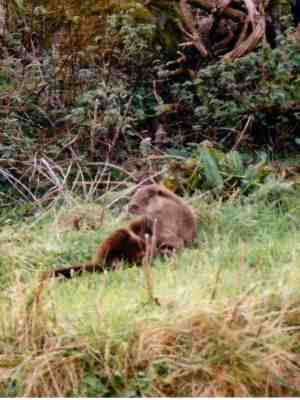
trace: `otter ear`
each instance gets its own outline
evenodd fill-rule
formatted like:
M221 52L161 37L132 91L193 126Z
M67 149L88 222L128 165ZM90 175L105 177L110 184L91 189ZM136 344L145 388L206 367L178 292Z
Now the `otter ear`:
M164 188L156 188L156 193L157 195L162 197L166 197L166 193Z
M151 198L156 196L157 194L157 188L153 187L152 186L152 185L147 187L145 186L144 192L145 198Z

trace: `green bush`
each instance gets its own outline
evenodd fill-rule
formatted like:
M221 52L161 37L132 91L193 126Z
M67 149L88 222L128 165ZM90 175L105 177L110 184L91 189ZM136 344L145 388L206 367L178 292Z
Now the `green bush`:
M193 108L192 125L194 141L207 135L213 127L214 138L225 145L230 146L235 142L237 135L247 124L247 128L242 143L261 145L271 145L275 151L288 148L296 150L299 143L299 125L300 115L299 111L300 91L300 60L299 45L294 34L290 33L281 38L278 48L272 49L267 46L261 48L256 52L230 63L219 62L200 69L195 80L181 84L173 83L171 87L175 101L179 101ZM195 93L191 103L191 93Z

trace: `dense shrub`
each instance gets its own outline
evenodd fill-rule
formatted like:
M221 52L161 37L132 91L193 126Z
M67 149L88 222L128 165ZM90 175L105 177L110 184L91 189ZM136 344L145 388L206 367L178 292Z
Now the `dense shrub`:
M209 138L225 145L230 146L234 144L240 133L244 129L242 143L261 145L271 145L273 150L296 149L299 144L299 120L300 82L299 77L300 67L299 44L293 34L281 38L278 48L272 50L268 46L260 48L258 52L250 54L232 63L220 62L206 67L199 71L194 81L181 83L172 83L171 88L176 101L186 103L193 111L192 119L193 139ZM192 101L190 95L195 91Z
M31 199L38 193L46 193L50 183L45 181L45 172L39 164L43 157L54 161L52 167L65 184L65 177L74 178L80 165L83 179L92 179L99 171L99 167L88 163L121 163L128 160L128 155L139 157L145 141L150 144L147 154L170 151L189 154L194 145L208 138L215 148L239 150L247 146L255 150L263 146L275 151L297 150L300 142L299 132L300 70L299 46L295 32L287 32L279 41L279 46L273 50L266 46L232 63L204 61L199 71L199 56L189 49L182 50L187 59L182 63L181 74L177 74L178 63L162 43L166 37L158 35L157 21L150 16L135 14L143 9L118 10L115 14L106 15L105 29L101 21L96 25L103 34L99 45L100 36L87 34L95 26L87 24L85 13L81 18L63 8L57 9L66 25L69 20L73 31L60 31L58 36L53 35L53 46L47 45L39 30L52 15L42 6L35 9L34 22L31 26L22 18L18 33L10 33L4 38L0 66L0 129L2 133L1 149L1 193L7 193L9 184L17 179L32 190ZM160 129L165 139L160 143L156 140ZM90 40L92 44L85 46L86 40ZM118 179L124 175L118 173Z

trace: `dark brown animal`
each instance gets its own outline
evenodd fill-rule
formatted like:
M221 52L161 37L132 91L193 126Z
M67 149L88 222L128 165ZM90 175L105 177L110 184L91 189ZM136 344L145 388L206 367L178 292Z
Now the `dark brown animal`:
M84 264L76 265L66 268L56 269L43 274L43 278L63 276L66 278L72 278L75 274L78 275L84 272L102 272L109 267L114 268L119 261L124 260L131 264L136 263L140 263L144 258L146 250L145 234L152 235L152 221L145 216L133 220L127 227L126 227L115 230L105 239L97 249L94 258L90 261Z
M163 186L158 184L151 184L140 187L133 196L128 205L128 212L132 214L143 216L147 216L152 222L156 221L155 230L157 250L159 252L178 250L191 243L197 236L196 218L191 208L187 206L181 198Z

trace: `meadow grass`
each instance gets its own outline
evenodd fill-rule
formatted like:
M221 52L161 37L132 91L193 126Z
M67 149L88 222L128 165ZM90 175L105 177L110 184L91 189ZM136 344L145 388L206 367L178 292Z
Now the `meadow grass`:
M86 274L68 281L61 279L39 282L39 272L88 260L98 243L122 221L122 217L106 213L103 222L94 230L86 223L78 232L68 222L67 216L78 212L78 207L51 212L26 222L3 227L0 233L0 282L2 286L0 301L0 394L8 396L273 396L300 396L300 303L299 299L300 277L300 257L299 228L300 206L296 195L291 195L279 203L258 200L206 201L201 196L189 199L199 214L199 239L194 246L169 259L156 259L152 266L154 302L147 288L147 277L142 267L121 265L117 271L108 271L102 274ZM89 222L93 216L98 219L97 205L80 204L84 222L85 210Z

